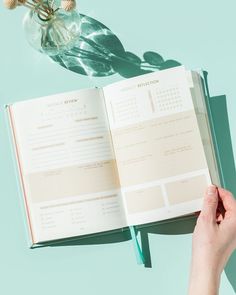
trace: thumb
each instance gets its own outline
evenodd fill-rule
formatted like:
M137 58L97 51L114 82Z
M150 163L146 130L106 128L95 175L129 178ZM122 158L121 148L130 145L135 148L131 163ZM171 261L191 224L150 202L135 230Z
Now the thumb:
M203 203L203 207L200 215L202 215L206 216L215 220L218 203L218 191L216 186L214 185L210 185L207 189L205 195Z

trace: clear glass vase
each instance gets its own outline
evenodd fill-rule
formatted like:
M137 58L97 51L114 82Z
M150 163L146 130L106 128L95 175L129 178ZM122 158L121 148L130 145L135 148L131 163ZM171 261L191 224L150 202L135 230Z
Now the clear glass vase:
M37 50L50 56L58 55L63 53L69 50L75 45L79 38L80 34L80 17L78 13L74 10L70 12L67 12L61 9L57 9L48 19L42 19L39 14L35 11L30 10L26 15L24 19L24 29L26 36L26 38L31 46Z

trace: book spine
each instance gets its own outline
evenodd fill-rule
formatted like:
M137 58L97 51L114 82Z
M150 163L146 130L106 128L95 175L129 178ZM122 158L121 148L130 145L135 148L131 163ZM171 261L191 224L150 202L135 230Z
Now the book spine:
M16 134L14 118L11 105L7 105L6 108L6 120L8 124L8 131L9 139L11 144L10 144L12 151L13 159L15 166L15 171L19 195L21 204L22 204L22 198L23 200L23 214L25 218L24 219L26 228L27 228L26 233L27 231L27 242L30 248L32 248L34 243L34 239L32 226L30 216L29 207L26 195L26 190L23 177L22 165L21 164L18 145L17 142L17 138Z

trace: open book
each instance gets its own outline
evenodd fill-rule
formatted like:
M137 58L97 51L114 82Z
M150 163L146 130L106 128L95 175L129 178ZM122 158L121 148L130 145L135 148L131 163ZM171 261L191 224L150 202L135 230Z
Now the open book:
M132 78L106 86L102 89L89 89L49 96L15 103L7 107L12 131L32 245L55 240L107 231L133 225L139 225L189 214L200 209L206 186L211 183L220 184L218 169L209 125L201 76L196 72L187 70L181 66Z

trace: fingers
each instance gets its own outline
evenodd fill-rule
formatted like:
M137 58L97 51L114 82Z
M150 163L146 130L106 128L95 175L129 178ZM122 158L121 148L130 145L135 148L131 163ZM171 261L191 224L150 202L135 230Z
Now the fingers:
M216 214L218 203L218 191L216 186L214 185L210 185L207 189L205 194L202 211L201 210L200 216L202 216L206 217L215 221L216 219Z
M222 188L218 188L219 196L222 201L224 207L226 211L228 211L235 210L236 212L236 201L231 193L231 192L228 191Z

